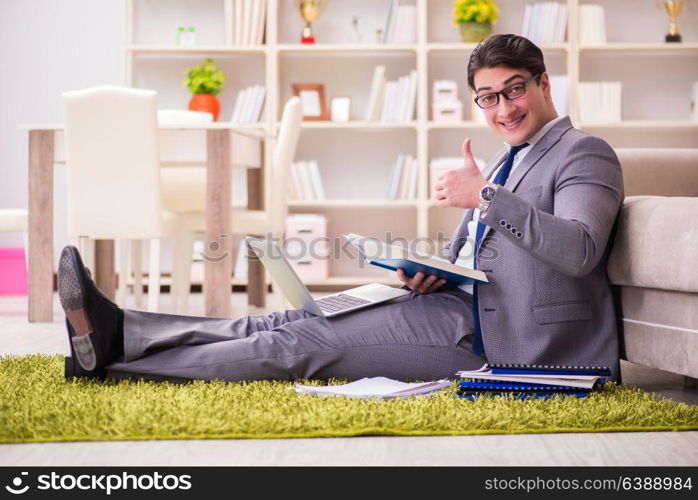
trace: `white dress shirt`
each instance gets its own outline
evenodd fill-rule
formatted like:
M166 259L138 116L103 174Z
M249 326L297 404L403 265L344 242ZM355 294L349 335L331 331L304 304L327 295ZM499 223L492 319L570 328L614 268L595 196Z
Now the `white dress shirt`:
M480 212L479 208L474 208L472 219L468 223L468 235L467 239L460 250L455 264L469 268L474 268L474 245L477 226L479 220ZM529 145L517 152L510 172L510 176L532 148L556 123L566 117L558 117L545 124L536 134L526 141ZM472 285L460 285L459 288L468 293L472 293ZM504 162L495 170L487 180L495 179ZM510 150L511 145L504 143Z

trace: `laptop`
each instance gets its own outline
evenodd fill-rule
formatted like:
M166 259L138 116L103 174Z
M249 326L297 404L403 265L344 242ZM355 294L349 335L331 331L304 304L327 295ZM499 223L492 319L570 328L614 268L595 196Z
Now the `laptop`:
M358 310L399 297L411 294L410 290L374 283L354 288L338 293L314 299L283 254L278 245L272 241L247 236L246 241L254 251L284 295L294 308L302 309L311 314L326 318L334 317L339 315Z

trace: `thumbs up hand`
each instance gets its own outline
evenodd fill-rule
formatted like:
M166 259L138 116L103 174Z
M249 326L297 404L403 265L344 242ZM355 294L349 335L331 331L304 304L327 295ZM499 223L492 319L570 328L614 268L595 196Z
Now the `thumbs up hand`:
M440 176L435 187L435 197L437 201L437 206L443 207L476 208L479 204L479 192L486 183L473 157L470 147L471 139L466 137L462 145L462 151L464 159L464 163L463 167L451 170Z

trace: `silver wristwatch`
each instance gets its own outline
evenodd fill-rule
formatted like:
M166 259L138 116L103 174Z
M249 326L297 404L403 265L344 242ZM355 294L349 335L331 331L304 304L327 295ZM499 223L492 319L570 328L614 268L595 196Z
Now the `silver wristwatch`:
M479 207L478 207L481 212L485 212L488 208L495 196L499 185L489 182L484 185L480 191L479 196Z

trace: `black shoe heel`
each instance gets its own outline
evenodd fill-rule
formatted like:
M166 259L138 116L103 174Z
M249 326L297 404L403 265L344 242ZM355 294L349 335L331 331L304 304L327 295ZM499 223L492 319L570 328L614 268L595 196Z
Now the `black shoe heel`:
M79 365L72 356L66 356L64 359L64 376L67 381L73 378L91 378L102 381L106 380L107 372L105 369L88 372Z
M64 376L67 380L68 379L75 377L75 369L74 362L72 356L68 356L64 358Z

